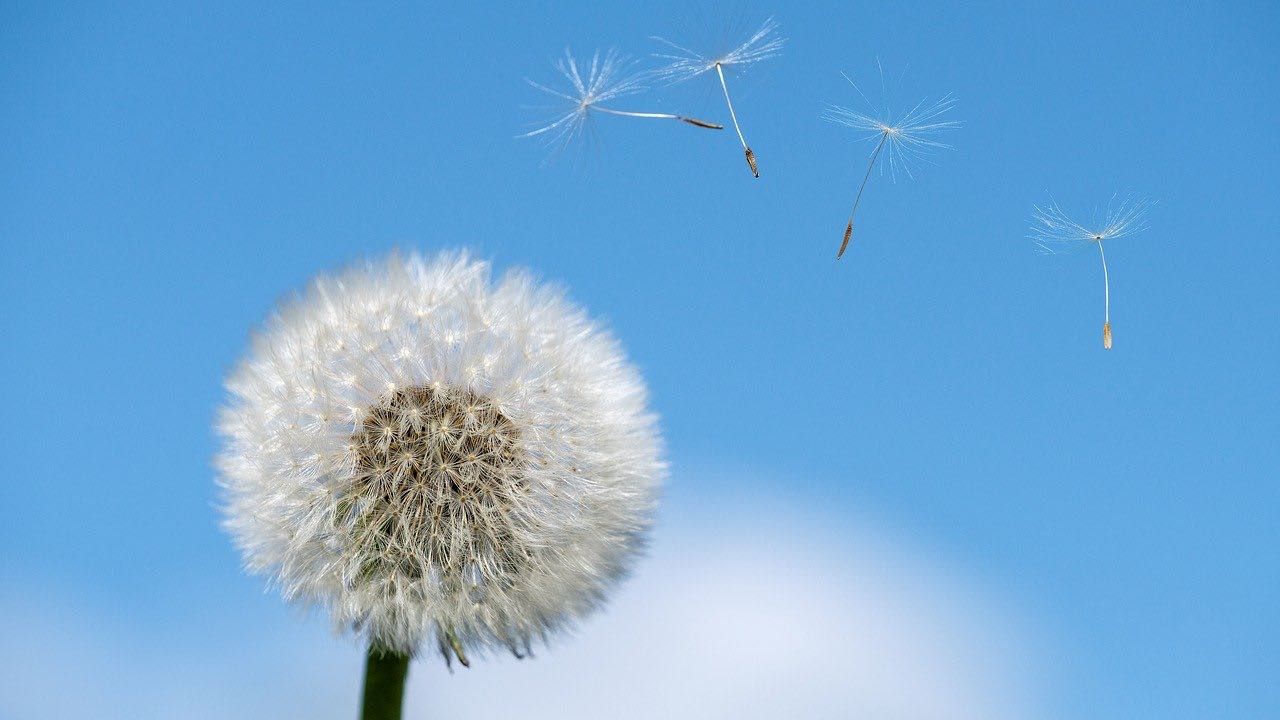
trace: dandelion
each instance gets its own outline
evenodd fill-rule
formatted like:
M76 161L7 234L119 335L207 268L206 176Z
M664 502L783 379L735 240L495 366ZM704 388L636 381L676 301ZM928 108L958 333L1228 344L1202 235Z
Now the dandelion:
M1087 227L1069 218L1054 201L1045 207L1035 206L1033 223L1029 236L1043 252L1052 253L1068 251L1090 244L1096 244L1100 254L1104 279L1104 308L1103 347L1108 350L1112 348L1112 330L1110 320L1110 302L1109 277L1104 248L1104 241L1135 235L1148 229L1147 212L1152 202L1144 199L1118 198L1113 197L1093 227Z
M608 51L603 56L597 51L584 71L567 48L563 57L555 61L555 67L567 84L566 88L558 89L527 79L530 85L566 104L564 108L547 123L517 137L545 137L549 145L563 149L587 132L592 111L624 117L675 120L700 128L722 130L722 125L687 116L667 113L629 111L604 106L609 102L643 92L646 88L645 74L628 72L633 63L615 50Z
M855 216L862 196L877 161L885 150L891 178L895 183L899 171L913 178L910 166L915 161L925 159L935 151L952 147L934 139L938 134L960 128L961 122L940 120L942 116L953 109L957 101L949 94L934 102L921 101L904 113L898 115L889 107L887 96L883 91L883 69L881 69L882 96L886 96L878 107L872 103L852 79L844 76L867 105L870 114L835 105L829 106L823 114L823 119L867 133L863 139L874 144L863 179L855 196L837 256L842 257L852 238Z
M540 285L520 271L491 283L489 266L462 253L429 258L397 256L316 280L304 295L283 305L267 323L227 382L230 398L220 413L219 479L225 494L225 521L250 571L267 575L288 600L326 608L337 627L358 633L368 645L364 717L397 717L409 657L433 645L450 664L488 649L507 649L517 656L598 608L642 548L665 468L642 380L612 337L555 288Z
M673 83L685 81L714 70L719 80L732 121L742 146L747 164L754 177L760 178L757 160L742 131L730 95L725 75L726 68L732 72L779 55L786 39L775 36L778 24L770 17L756 32L745 41L724 53L705 54L692 50L660 37L651 37L671 49L669 53L656 53L655 57L668 61L667 65L656 71L657 76Z

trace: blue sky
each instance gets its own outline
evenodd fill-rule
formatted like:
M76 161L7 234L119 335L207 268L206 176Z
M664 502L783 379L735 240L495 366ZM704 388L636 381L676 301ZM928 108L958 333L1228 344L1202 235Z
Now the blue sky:
M392 249L469 247L503 267L530 265L608 322L648 377L675 467L654 558L619 595L617 612L672 589L667 554L721 563L714 578L752 575L760 538L776 532L804 556L804 539L836 548L893 545L880 558L915 557L885 587L965 588L980 600L926 603L898 619L943 623L970 655L931 648L902 658L975 657L991 637L1016 638L998 657L1013 669L975 680L945 662L918 682L964 684L968 698L1027 696L1003 711L1049 717L1268 717L1280 712L1277 533L1277 261L1274 193L1280 179L1280 10L1267 2L1188 6L1117 2L959 7L929 3L762 5L737 14L743 26L777 16L786 52L733 81L737 108L764 177L752 180L733 137L659 122L600 117L598 150L548 167L538 144L518 139L543 101L523 78L550 79L557 53L615 46L640 57L657 49L647 36L694 34L686 2L612 8L593 3L434 9L429 5L114 4L110 6L6 3L0 11L0 334L0 379L8 410L0 415L3 606L18 634L0 642L1 716L25 717L40 676L93 687L95 716L164 716L146 672L157 667L172 698L236 697L224 715L289 714L298 697L336 718L352 715L360 651L261 591L217 526L210 423L225 374L272 305L317 273ZM868 148L818 117L826 103L855 102L839 71L874 84L876 59L902 77L902 98L958 96L956 146L907 182L872 176L850 253L832 261ZM1157 199L1148 233L1109 245L1115 350L1100 349L1101 273L1089 253L1044 258L1024 239L1033 205L1051 197L1079 212L1126 190ZM772 657L770 627L790 627L803 604L754 604L750 592L732 596L744 619L734 657ZM841 604L862 566L834 553L781 597L834 597L833 615L895 603ZM713 79L640 95L632 105L727 121ZM844 667L852 648L906 646L838 623L790 666ZM607 617L537 662L590 668L626 637ZM457 680L425 666L410 707L466 709L485 669ZM834 684L796 687L820 716L850 709ZM934 713L900 704L910 688L860 707L868 717ZM252 671L291 661L308 656L272 689ZM759 685L727 683L722 705L700 698L703 718ZM493 681L521 674L507 661Z

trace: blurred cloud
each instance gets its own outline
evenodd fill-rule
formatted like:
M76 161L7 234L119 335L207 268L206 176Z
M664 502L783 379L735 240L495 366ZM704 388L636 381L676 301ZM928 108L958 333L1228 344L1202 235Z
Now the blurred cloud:
M603 614L529 661L494 655L452 675L430 654L412 667L406 717L529 718L700 718L852 717L933 719L1022 717L1040 714L1040 660L1025 623L1000 600L946 561L867 521L815 519L813 509L753 494L750 501L726 508L709 496L682 497L658 530L652 553ZM261 717L353 718L362 656L355 643L330 636L321 617L300 618L269 596L251 605L214 598L196 598L174 618L158 621L89 607L90 597L51 589L15 595L11 584L0 597L0 609L11 622L0 657L0 717L196 718Z
M815 511L757 500L731 508L691 508L659 530L651 559L603 615L532 662L501 658L449 676L439 667L422 663L410 681L409 711L430 707L425 716L506 718L515 707L523 717L701 718L845 717L939 719L1024 717L1039 714L1037 661L1024 621L971 580L888 531L860 521L855 529L815 523Z

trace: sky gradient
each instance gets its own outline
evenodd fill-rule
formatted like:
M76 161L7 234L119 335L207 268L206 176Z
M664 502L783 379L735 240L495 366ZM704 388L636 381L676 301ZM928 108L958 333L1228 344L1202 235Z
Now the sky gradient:
M524 79L550 80L556 55L615 46L640 58L659 49L647 36L706 35L681 2L610 8L595 4L359 7L230 3L4 4L0 9L0 388L2 392L0 603L15 630L0 640L0 718L33 717L48 678L61 714L127 717L353 716L361 650L245 577L215 510L212 420L226 374L272 306L318 273L391 250L468 247L502 267L529 266L607 322L647 376L674 467L653 556L619 592L615 607L526 666L504 659L451 677L429 660L415 665L409 711L501 716L495 687L519 687L532 717L554 712L574 682L597 688L566 707L585 715L632 692L633 707L694 717L766 717L783 700L805 701L812 716L1126 718L1273 717L1280 712L1280 575L1276 204L1280 173L1280 12L1274 4L1074 3L1066 6L825 3L702 14L750 28L774 13L788 42L783 54L732 80L736 107L763 174L751 179L733 135L613 116L597 120L598 146L552 163L526 132L545 100ZM869 147L819 117L827 103L857 102L840 72L875 85L877 57L908 100L956 94L954 146L907 180L872 175L849 253L833 260ZM1115 350L1101 350L1102 285L1095 255L1040 256L1026 237L1033 205L1052 199L1082 214L1119 191L1156 199L1149 232L1109 245ZM632 106L728 122L717 84L709 76L637 96ZM733 632L707 632L671 659L635 627L705 628L708 607L725 607ZM635 679L611 668L637 657ZM662 708L663 687L684 701Z

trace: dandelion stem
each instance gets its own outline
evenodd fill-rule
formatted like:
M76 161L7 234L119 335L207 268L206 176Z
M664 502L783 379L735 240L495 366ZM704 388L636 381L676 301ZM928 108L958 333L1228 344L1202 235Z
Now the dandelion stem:
M361 718L365 720L400 720L402 713L402 705L405 682L408 670L409 656L381 647L372 642L368 650L365 674Z
M1112 341L1111 328L1109 316L1109 277L1103 245L1103 243L1100 239L1096 242L1099 248L1104 276L1104 349L1111 349L1112 345Z
M597 105L592 105L593 109L610 114L629 117L659 119L674 119L698 127L710 129L723 130L723 125L690 117L666 113L639 112L618 110Z
M730 96L724 74L720 63L716 63L715 65L731 117L734 126L744 150L748 148L747 142L741 131Z
M868 166L852 207L842 243L838 252L837 260L843 255L851 239L854 219L855 214L877 158L888 137L888 132L884 131L882 136L869 161Z
M722 88L731 117L732 122L742 145L746 159L750 169L755 177L759 178L760 176L754 154L748 145L742 132L730 96L721 63L717 62L715 66Z
M1109 278L1105 255L1102 242L1098 240L1098 243L1104 275L1104 322L1109 323Z

